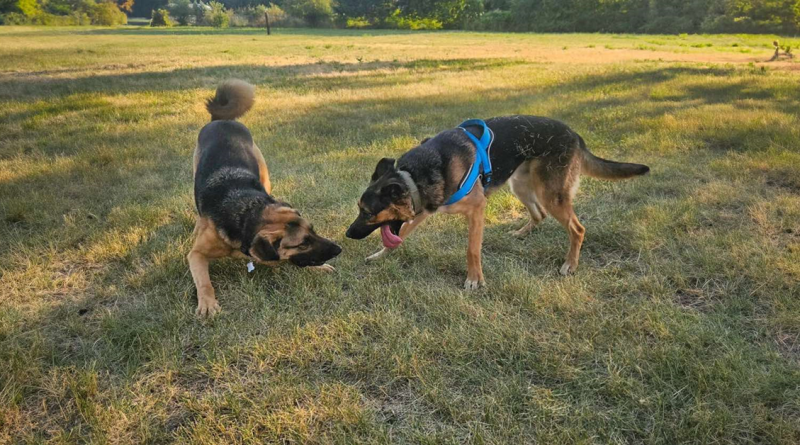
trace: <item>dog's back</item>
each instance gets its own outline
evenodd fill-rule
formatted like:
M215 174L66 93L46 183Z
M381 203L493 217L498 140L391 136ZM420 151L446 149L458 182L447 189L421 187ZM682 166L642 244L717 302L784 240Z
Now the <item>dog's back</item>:
M254 141L246 126L233 120L239 117L252 107L254 96L253 86L241 81L231 80L220 85L214 98L210 99L206 106L213 120L200 131L196 148L194 183L195 200L198 212L202 216L209 218L233 240L240 240L241 230L247 228L247 221L255 217L249 213L260 211L267 203L275 201L268 195L260 179L259 161L254 154Z
M259 165L250 148L253 143L252 137L249 131L244 125L234 121L215 121L205 126L201 131L198 138L198 160L194 179L195 197L199 213L203 215L211 206L233 190L244 190L251 189L267 194L259 180Z

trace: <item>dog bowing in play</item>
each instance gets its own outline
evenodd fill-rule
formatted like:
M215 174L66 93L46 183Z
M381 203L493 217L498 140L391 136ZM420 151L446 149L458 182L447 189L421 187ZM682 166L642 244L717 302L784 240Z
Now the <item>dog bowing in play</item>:
M570 246L560 273L565 276L576 271L585 231L573 210L572 201L578 188L581 175L610 180L619 180L647 174L650 168L645 165L615 162L595 157L587 148L583 139L563 122L543 117L517 115L481 120L471 120L424 141L398 159L385 158L379 161L368 186L358 202L359 214L347 231L346 236L353 239L362 239L379 228L384 248L367 259L372 260L380 258L399 246L427 217L436 212L463 214L468 222L467 274L465 289L475 289L485 284L481 263L481 250L484 226L484 213L487 196L508 182L512 193L526 206L531 220L514 235L525 236L549 214L559 221L568 232Z
M193 247L187 257L191 273L196 286L198 304L196 312L200 316L213 315L220 310L209 275L209 260L224 257L246 258L254 262L273 266L284 260L297 266L326 271L334 269L325 263L339 254L342 250L337 244L317 234L309 221L290 205L271 196L270 174L264 158L247 127L236 121L252 107L255 97L254 86L242 81L233 79L220 84L215 96L207 101L206 106L212 120L200 131L193 159L194 190L197 213Z

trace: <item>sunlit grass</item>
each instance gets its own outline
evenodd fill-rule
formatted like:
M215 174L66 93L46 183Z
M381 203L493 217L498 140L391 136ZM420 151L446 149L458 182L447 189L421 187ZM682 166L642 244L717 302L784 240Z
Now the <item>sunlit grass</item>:
M552 35L283 30L267 38L262 30L37 28L0 28L0 364L0 443L168 443L305 443L557 443L800 442L800 222L800 86L795 63L768 64L772 36ZM546 115L567 121L599 156L650 164L652 175L621 184L584 179L575 208L588 233L578 274L565 279L556 274L568 244L563 229L549 218L522 243L507 234L524 224L524 208L505 190L490 199L483 256L488 289L472 293L459 290L465 273L466 224L458 217L435 217L384 264L365 264L363 258L379 247L376 238L356 243L342 235L378 158L403 154L417 141L466 119L516 113ZM258 85L258 104L244 119L269 163L276 195L300 209L321 232L344 245L335 275L322 276L286 266L247 273L241 261L216 262L210 270L224 313L210 322L193 318L194 290L185 261L194 220L190 158L197 132L208 120L201 104L220 80L237 76Z

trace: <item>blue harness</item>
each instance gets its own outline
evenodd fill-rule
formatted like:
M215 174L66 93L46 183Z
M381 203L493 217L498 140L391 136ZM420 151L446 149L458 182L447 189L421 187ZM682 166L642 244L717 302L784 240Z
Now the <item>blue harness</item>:
M459 201L471 192L479 177L482 176L482 182L484 186L488 185L491 181L492 169L489 154L494 135L483 120L477 119L471 119L460 124L458 128L462 129L475 145L476 149L476 158L468 173L462 182L458 190L444 205L450 205ZM482 128L481 139L477 138L465 128L471 126L478 126Z

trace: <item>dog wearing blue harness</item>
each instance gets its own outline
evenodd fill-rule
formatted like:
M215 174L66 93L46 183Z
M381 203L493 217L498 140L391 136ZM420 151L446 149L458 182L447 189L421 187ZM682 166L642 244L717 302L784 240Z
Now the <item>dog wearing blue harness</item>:
M610 180L625 179L649 173L649 167L640 164L620 163L599 158L590 153L583 139L563 122L543 117L516 115L482 120L475 119L466 121L454 129L444 131L431 138L427 139L398 159L384 158L379 161L368 186L358 202L359 214L347 231L346 236L353 239L362 239L379 228L384 248L366 259L376 261L396 248L429 216L437 212L463 214L468 222L467 277L464 285L466 289L476 289L485 285L481 262L481 251L484 227L484 213L488 195L508 182L512 192L526 207L531 220L513 235L523 237L549 214L559 221L568 232L570 245L565 261L559 271L564 276L576 271L585 231L573 210L572 201L577 191L581 175Z

